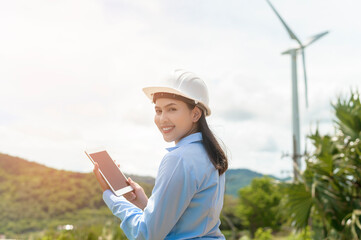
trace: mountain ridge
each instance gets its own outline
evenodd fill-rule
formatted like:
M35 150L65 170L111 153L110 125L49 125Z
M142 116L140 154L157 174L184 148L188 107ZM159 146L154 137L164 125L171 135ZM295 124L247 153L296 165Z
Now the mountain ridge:
M226 173L226 188L225 193L229 195L231 195L235 197L238 197L238 190L242 188L249 185L255 177L256 178L264 177L266 176L272 178L281 182L287 181L291 179L290 177L283 178L279 178L275 176L271 175L264 174L248 169L244 168L241 168L237 169L228 169Z

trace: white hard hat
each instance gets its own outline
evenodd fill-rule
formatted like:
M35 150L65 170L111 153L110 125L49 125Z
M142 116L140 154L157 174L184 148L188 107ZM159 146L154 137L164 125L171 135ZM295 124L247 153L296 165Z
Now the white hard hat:
M202 79L201 79L193 73L182 69L177 69L171 76L167 77L164 85L162 86L147 87L143 88L143 90L147 97L153 101L153 97L155 93L169 93L178 95L195 101L196 104L200 106L202 110L204 110L206 116L208 116L212 113L209 107L209 99L207 87Z

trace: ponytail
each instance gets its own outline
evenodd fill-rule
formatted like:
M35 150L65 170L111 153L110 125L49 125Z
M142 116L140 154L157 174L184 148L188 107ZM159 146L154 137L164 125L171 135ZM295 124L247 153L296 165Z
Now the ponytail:
M203 144L210 159L210 160L219 173L219 175L221 175L227 170L228 166L228 160L226 155L211 130L210 130L205 117L204 112L202 112L202 115L198 122L199 126L198 127L202 135L203 140Z

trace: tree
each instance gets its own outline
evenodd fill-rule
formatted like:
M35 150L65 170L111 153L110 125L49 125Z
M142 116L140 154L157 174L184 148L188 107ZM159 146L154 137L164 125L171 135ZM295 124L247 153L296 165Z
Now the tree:
M301 175L300 182L289 185L287 189L287 195L285 206L292 222L298 229L305 229L307 225L314 225L312 221L319 219L322 226L323 238L332 239L360 239L361 233L361 226L360 222L361 210L361 119L361 107L360 94L352 91L350 97L344 100L340 96L336 103L332 105L335 111L336 118L335 123L336 134L332 136L330 135L321 136L318 130L309 136L315 148L314 152L306 158L306 169Z
M237 210L237 214L241 219L243 225L248 227L253 237L258 228L263 228L268 227L274 230L278 230L281 224L281 217L278 213L278 206L281 199L281 195L280 188L276 181L268 177L264 177L262 178L256 178L252 181L250 186L245 187L239 190L240 197L239 206Z

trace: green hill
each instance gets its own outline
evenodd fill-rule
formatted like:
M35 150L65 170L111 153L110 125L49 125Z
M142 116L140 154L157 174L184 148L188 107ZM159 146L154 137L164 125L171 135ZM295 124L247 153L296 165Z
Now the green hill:
M15 233L22 233L40 230L67 224L84 224L104 222L108 220L114 221L114 217L110 213L102 199L102 192L92 173L80 173L53 169L45 166L16 157L0 154L0 235L3 234L10 236ZM150 194L152 187L152 178L133 176L131 177L142 185L148 195Z
M290 177L282 179L275 177L271 175L266 175L247 169L228 169L226 173L226 194L231 195L238 197L238 190L250 184L254 178L259 178L264 176L268 176L277 180L282 181L287 181L291 179Z

